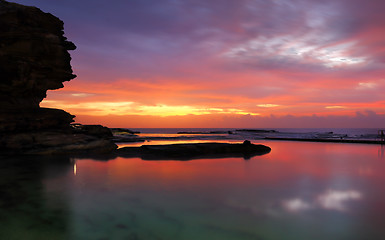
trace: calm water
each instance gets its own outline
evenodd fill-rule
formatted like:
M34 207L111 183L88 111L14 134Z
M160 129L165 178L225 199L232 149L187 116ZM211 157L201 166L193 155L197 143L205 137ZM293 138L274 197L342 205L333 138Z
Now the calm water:
M241 158L207 159L188 161L145 161L137 158L105 160L58 158L52 159L3 159L0 164L0 239L131 239L202 240L290 239L296 240L307 239L382 239L385 235L384 221L385 209L385 167L384 146L379 145L257 141L272 147L271 153L246 160Z
M134 135L117 131L114 135L130 139L135 138L139 138L146 141L150 141L150 144L154 141L183 141L187 142L192 141L216 141L220 140L229 141L242 141L246 139L258 141L268 138L288 138L311 139L326 139L363 140L381 141L381 131L385 133L385 129L367 128L287 128L265 129L251 129L259 131L238 131L241 129L227 128L141 128L136 129L129 129L141 133ZM190 134L186 134L187 131Z

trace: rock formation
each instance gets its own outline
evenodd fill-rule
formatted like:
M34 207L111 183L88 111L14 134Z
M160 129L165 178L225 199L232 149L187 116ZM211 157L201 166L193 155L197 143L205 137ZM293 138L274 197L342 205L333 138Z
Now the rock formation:
M243 157L244 159L248 159L254 156L267 154L271 151L270 147L259 144L253 144L247 140L242 144L232 143L200 143L180 144L158 145L144 145L140 147L122 147L117 150L117 155L124 157L139 157L145 160L188 160L206 158L218 158L239 157Z
M67 41L63 34L63 22L49 13L45 13L34 7L28 7L0 0L0 68L1 79L0 86L0 105L2 109L29 108L38 108L40 103L46 96L46 91L56 89L63 88L63 81L68 81L76 77L72 72L70 62L71 58L68 51L76 48L72 42Z
M63 82L68 81L76 77L73 73L70 63L71 57L67 50L75 50L75 45L64 37L63 22L51 14L42 12L39 8L25 6L0 0L0 142L0 153L70 153L74 151L111 151L117 147L108 139L110 135L105 133L108 129L98 126L71 126L74 116L62 110L54 109L40 108L39 104L46 96L47 90L63 88ZM104 132L101 137L100 132Z

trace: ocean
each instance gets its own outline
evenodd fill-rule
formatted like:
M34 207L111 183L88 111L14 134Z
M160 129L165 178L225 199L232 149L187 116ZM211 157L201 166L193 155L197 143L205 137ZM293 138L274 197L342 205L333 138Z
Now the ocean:
M150 144L166 144L177 143L200 142L241 142L245 140L283 139L290 140L297 139L320 140L340 140L369 142L370 141L381 141L381 129L371 128L273 128L187 128L133 128L128 130L136 133L134 135L126 132L122 128L118 129L112 129L115 134L119 146L124 146ZM144 141L144 143L135 143L135 139Z
M267 145L272 149L270 153L248 159L234 157L228 158L205 158L186 161L164 160L146 160L136 157L130 158L118 157L106 159L95 156L86 158L57 156L2 159L0 163L0 239L86 239L197 240L249 240L264 239L313 240L336 239L340 240L361 239L383 239L385 232L383 225L385 194L385 168L384 145L376 144L281 141L265 139L266 135L332 137L363 138L377 137L378 129L246 129L255 131L235 131L238 129L129 129L135 132L132 137L143 142L121 142L119 146L184 142L218 141L225 142L242 142L246 138L254 143ZM129 135L119 128L118 135Z
M379 130L382 130L378 128L245 128L239 127L241 128L126 128L134 131L138 131L144 133L163 133L174 134L180 132L206 132L223 131L228 132L226 131L231 131L235 132L237 130L247 129L254 130L262 130L269 131L273 130L277 132L286 133L326 133L333 132L337 134L347 134L352 136L356 136L368 134L372 134L377 135Z

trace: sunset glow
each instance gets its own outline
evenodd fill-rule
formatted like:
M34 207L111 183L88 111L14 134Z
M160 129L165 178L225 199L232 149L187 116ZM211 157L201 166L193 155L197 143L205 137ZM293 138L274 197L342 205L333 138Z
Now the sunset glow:
M183 0L116 1L112 4L106 1L79 1L19 0L14 2L30 5L34 5L61 18L65 23L65 35L78 46L77 50L71 52L73 69L78 78L64 84L64 89L48 92L48 97L41 103L42 107L61 108L77 116L76 121L82 123L99 123L112 127L301 127L383 127L385 122L385 2L378 0L369 1L359 0L312 0L308 1L298 0L276 1L227 0L223 1ZM89 6L94 4L98 5L89 12Z

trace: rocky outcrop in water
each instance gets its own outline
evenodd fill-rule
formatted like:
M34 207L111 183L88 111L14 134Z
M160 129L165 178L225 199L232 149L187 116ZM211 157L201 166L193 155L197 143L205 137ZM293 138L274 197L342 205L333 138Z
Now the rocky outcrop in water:
M202 143L180 144L158 145L144 145L140 147L124 147L117 150L118 155L124 157L139 157L145 160L188 160L206 158L218 158L239 157L243 157L244 159L248 159L254 156L268 154L271 150L271 148L267 146L259 144L253 144L247 140L241 144L233 143L235 144L225 143Z
M0 142L0 153L17 154L32 153L70 153L74 151L111 151L117 147L109 138L108 134L93 134L99 131L107 131L101 126L71 126L74 116L62 110L54 109L40 108L39 104L46 96L46 91L62 88L64 82L75 78L70 64L71 58L68 51L76 48L74 44L64 37L63 22L51 14L43 12L37 8L25 6L0 0Z

